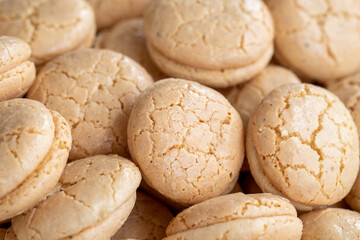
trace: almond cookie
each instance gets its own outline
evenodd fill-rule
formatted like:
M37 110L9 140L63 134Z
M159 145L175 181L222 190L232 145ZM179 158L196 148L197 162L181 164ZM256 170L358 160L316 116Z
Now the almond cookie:
M171 220L174 216L165 206L143 193L137 191L137 197L135 205L131 213L125 223L111 239L112 240L119 240L131 238L136 239L162 240L165 236L165 230Z
M274 30L272 18L268 9L261 0L234 0L224 1L202 0L197 1L191 0L156 0L151 2L144 15L144 28L147 39L147 44L151 57L161 70L167 75L197 81L208 86L224 88L235 85L250 79L266 67L273 54L273 44Z
M275 89L262 101L249 122L246 143L247 157L253 177L262 191L277 194L290 199L298 210L309 210L315 207L334 204L344 198L349 192L355 181L359 166L359 143L356 127L350 113L336 96L322 88L307 84L292 84Z
M166 79L153 84L138 97L131 113L128 126L128 144L132 158L138 165L143 174L143 178L150 186L170 200L185 205L191 205L218 196L235 184L234 179L238 178L240 168L242 164L244 155L244 141L242 125L239 114L221 94L211 89L194 82L177 79Z
M29 60L31 53L31 49L27 43L19 39L11 37L4 36L0 36L0 101L8 100L13 98L22 97L28 90L35 79L36 72L34 64Z
M211 199L195 205L185 210L176 216L170 223L166 230L167 237L163 240L183 239L181 240L198 240L202 239L213 240L218 239L237 240L260 239L295 240L301 238L302 228L302 224L294 208L287 199L270 194L253 194L247 195L240 193L236 193Z
M227 96L229 102L233 105L240 115L244 125L244 129L247 129L247 124L250 118L263 98L273 90L278 87L289 84L299 83L301 82L295 74L285 68L278 66L272 65L268 65L262 72L252 79L241 86L236 86L231 90Z
M292 1L286 0L266 0L275 22L275 57L282 63L290 67L301 75L311 79L315 79L324 82L329 80L343 77L352 73L360 68L360 34L360 21L359 17L360 7L360 1L346 0L319 1L297 0Z
M340 80L339 82L333 83L328 86L328 89L336 95L344 102L345 106L349 109L357 127L359 134L360 128L360 73L355 73L357 74L352 75ZM353 209L360 211L360 175L359 175L349 194L346 198L346 201L350 206Z
M146 47L146 42L145 35L143 29L143 22L141 18L134 18L136 19L125 20L120 22L114 26L111 30L105 31L98 36L95 43L95 47L100 48L104 48L113 50L121 53L131 58L136 61L146 69L155 80L162 79L166 76L162 73L160 71L153 62L150 57L148 51Z
M35 207L20 215L12 219L12 227L18 239L88 239L105 240L110 238L123 224L130 213L134 205L136 197L136 190L140 183L141 177L139 170L131 161L115 155L111 155L105 156L100 155L75 161L67 165L60 179L59 183L46 198L39 202Z
M2 0L0 3L0 35L5 35L17 37L23 40L29 44L32 50L31 60L35 62L36 65L40 65L53 58L66 52L72 51L84 47L89 47L94 37L96 28L94 14L90 5L84 0Z
M151 0L87 0L93 8L95 12L96 18L97 28L100 29L108 27L121 20L137 17L141 16L143 12L149 4Z
M57 183L65 166L71 145L71 140L70 127L63 117L58 113L54 111L50 111L42 104L33 100L23 99L15 99L6 101L0 103L0 222L8 219L30 208L46 195Z
M73 145L70 154L70 160L101 154L108 154L115 153L128 157L126 129L128 120L133 103L139 94L153 82L148 73L137 63L121 54L109 50L87 49L66 54L51 61L41 70L29 92L27 97L44 103L47 107L58 111L65 117L72 127Z
M303 223L303 231L302 240L312 240L316 239L329 240L360 239L360 214L354 211L336 208L328 208L326 209L313 211L299 216Z

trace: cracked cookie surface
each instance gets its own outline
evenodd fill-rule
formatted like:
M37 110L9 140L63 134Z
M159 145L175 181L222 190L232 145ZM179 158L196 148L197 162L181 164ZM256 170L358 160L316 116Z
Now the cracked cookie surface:
M150 4L144 15L144 27L151 56L160 69L169 75L198 81L204 84L216 87L226 87L249 79L262 69L270 60L273 50L273 23L269 12L263 1L253 0L244 0L240 1L232 0L215 1L207 0L194 1L190 0L182 1L177 0L173 1L157 0ZM221 77L216 81L212 80L214 76Z
M66 239L70 238L75 239L109 239L121 226L130 213L135 201L135 192L140 183L141 177L139 170L132 162L116 155L112 155L102 156L100 155L75 161L67 165L60 179L59 183L46 198L41 201L34 207L23 214L12 219L13 228L19 239ZM43 221L43 219L52 219L52 221Z
M142 18L131 19L122 21L118 23L113 27L109 30L106 30L99 35L96 40L95 47L100 48L110 49L121 53L131 58L136 61L147 70L152 77L156 80L165 78L165 76L156 66L153 62L150 56L146 47L146 43L145 34L143 28L143 22Z
M87 0L93 8L95 12L97 26L98 30L110 26L122 20L141 16L143 12L149 4L151 0Z
M229 101L235 108L239 113L243 121L244 129L247 129L247 124L250 118L263 98L273 90L278 87L288 84L300 83L300 81L296 75L292 72L282 67L273 65L269 65L255 77L242 85L233 87L231 90L226 96Z
M331 1L327 0L312 1L302 0L266 0L274 18L275 26L275 55L280 62L291 67L297 72L309 78L326 81L346 76L356 71L360 66L360 56L357 54L360 50L360 33L358 30L360 27L360 2L355 0L335 0Z
M30 46L25 42L17 38L5 36L0 36L0 101L3 101L23 96L28 90L35 79L36 72L34 63L27 60L30 58L31 52Z
M136 101L128 125L128 143L130 152L133 159L139 166L147 183L167 198L184 205L190 205L219 195L224 192L238 175L244 156L243 130L241 120L237 112L221 94L211 89L194 82L177 79L166 79L156 83L143 92Z
M41 70L29 92L27 97L42 102L49 108L60 112L70 124L72 128L73 144L69 159L74 159L101 154L117 153L123 156L128 156L126 130L128 120L132 106L137 96L154 81L143 68L132 60L116 52L105 50L86 49L66 54L51 61Z
M344 209L334 208L328 208L326 209L313 211L309 213L301 215L300 218L303 223L303 233L302 240L325 239L341 240L344 239L360 239L360 214L357 212Z
M246 195L242 193L236 193L211 199L195 205L181 212L172 220L167 228L166 233L168 237L164 239L202 239L201 236L206 237L205 239L226 239L230 240L234 239L272 239L273 236L277 239L300 239L301 235L302 225L301 221L297 218L295 209L287 199L270 194L252 194Z
M165 233L166 228L174 216L166 206L157 201L152 198L141 192L137 192L137 197L135 205L131 213L128 218L124 224L119 230L110 240L118 240L131 238L132 239L162 240L166 236Z
M249 122L247 137L247 157L249 161L251 171L260 188L264 191L285 196L301 207L315 207L323 205L330 205L339 201L347 195L355 180L359 166L359 145L357 130L349 112L338 98L324 89L309 84L294 84L278 88L270 93L259 106Z
M69 51L75 50L81 47L89 47L92 41L88 40L94 37L95 31L95 21L93 11L88 3L84 0L4 0L0 2L0 35L5 35L17 37L23 40L29 44L32 50L32 59L38 66L57 56ZM82 46L86 42L88 46Z

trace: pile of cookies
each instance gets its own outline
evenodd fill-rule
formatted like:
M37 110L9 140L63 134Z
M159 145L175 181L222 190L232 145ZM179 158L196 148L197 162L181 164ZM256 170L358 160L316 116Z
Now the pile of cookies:
M360 1L353 0L101 0L0 0L0 240L50 240L73 239L107 240L134 239L194 240L297 239L360 239L360 195L359 156L360 102Z

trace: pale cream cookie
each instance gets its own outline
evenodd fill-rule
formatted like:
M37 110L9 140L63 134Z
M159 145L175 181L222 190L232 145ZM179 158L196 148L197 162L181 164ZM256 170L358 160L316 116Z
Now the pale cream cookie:
M0 103L0 221L3 221L21 213L34 205L41 199L55 186L59 179L67 161L71 145L71 138L70 127L64 118L58 113L54 111L50 111L42 104L36 101L25 99L15 99L6 101Z
M166 230L167 237L163 240L173 240L177 239L186 240L203 240L201 239L214 240L222 239L233 240L264 239L291 240L300 240L302 231L302 223L298 217L295 209L287 199L270 194L254 194L246 195L242 193L236 193L211 199L195 205L178 214L170 223Z
M151 2L144 15L144 28L147 39L147 44L151 57L160 69L169 76L193 80L212 87L224 88L235 85L250 79L260 72L269 62L273 53L274 26L271 15L265 4L260 0L233 0L225 1L203 0L196 1L190 0L156 0Z
M288 66L298 73L308 78L325 82L352 74L360 68L360 30L360 1L354 0L319 0L315 1L301 0L265 0L271 11L275 24L275 56L281 63Z
M152 198L141 192L137 192L137 197L135 205L131 213L125 223L111 239L112 240L134 239L153 240L161 240L166 236L165 233L166 228L174 216L167 208L167 207Z
M49 108L60 112L72 126L73 145L70 154L70 160L101 154L108 154L115 153L124 156L128 156L126 129L128 120L133 104L140 93L153 83L151 76L139 65L128 57L110 50L88 49L68 53L53 60L42 68L29 92L27 97L42 102Z
M35 79L36 71L34 63L29 60L31 54L31 50L29 45L25 42L17 38L4 36L0 36L0 101L8 100L13 98L22 97L28 90Z
M32 52L31 59L37 65L41 65L55 57L74 50L90 46L95 35L96 30L94 13L90 5L84 0L2 0L0 3L0 35L5 35L17 37L25 41L30 45Z
M138 98L131 113L128 126L128 144L132 158L138 165L143 174L143 178L150 186L170 200L185 205L191 205L218 196L235 185L244 156L244 135L241 120L238 113L222 95L214 90L201 85L195 82L177 79L165 79L157 82L144 91Z
M48 196L26 212L12 219L12 227L18 239L58 240L63 239L87 239L106 240L111 238L127 219L135 203L136 195L136 190L140 183L141 179L141 174L137 167L131 161L115 155L98 155L69 163L66 167L57 185Z
M350 113L336 96L322 88L307 84L292 84L275 89L262 101L249 122L246 143L247 157L253 177L263 191L284 196L291 200L298 210L310 210L315 207L331 205L343 199L349 192L355 181L359 166L359 142L356 127Z

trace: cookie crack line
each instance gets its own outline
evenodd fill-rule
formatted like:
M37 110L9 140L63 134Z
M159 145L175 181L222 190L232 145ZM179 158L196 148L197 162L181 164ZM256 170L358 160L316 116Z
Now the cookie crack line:
M329 100L326 95L317 94L311 92L307 85L304 90L307 96L312 96L323 97L325 100L327 105L321 112L318 116L319 125L312 133L310 137L310 141L307 141L301 138L301 137L298 133L288 134L284 137L280 129L284 124L284 120L282 116L282 112L289 107L289 100L295 97L299 97L297 94L288 96L284 101L285 105L284 105L283 109L279 109L278 114L280 120L281 118L282 122L281 124L275 127L267 126L264 127L274 131L277 137L276 140L276 148L275 153L267 155L259 155L263 160L268 159L272 164L276 160L277 169L280 171L284 178L284 180L289 187L291 185L289 181L288 177L285 171L287 168L291 168L295 170L299 169L303 169L309 174L313 176L318 182L321 187L320 190L313 198L310 202L314 202L320 193L328 199L330 199L330 195L324 189L324 184L322 180L324 155L321 148L315 145L315 140L317 135L323 128L322 122L325 116L328 116L330 121L339 128L339 124L334 122L334 121L327 113L331 108L336 100L330 101ZM316 152L319 157L319 173L315 175L315 172L308 170L304 164L283 164L278 157L280 143L294 137L299 140L301 144L309 146L312 150ZM342 155L340 161L340 172L337 176L338 181L344 192L344 187L342 183L340 178L342 174L344 166L344 160L345 156L344 147L345 145L342 141L343 147L335 147L340 151ZM334 192L337 191L337 182L335 188ZM341 138L338 139L341 141Z

